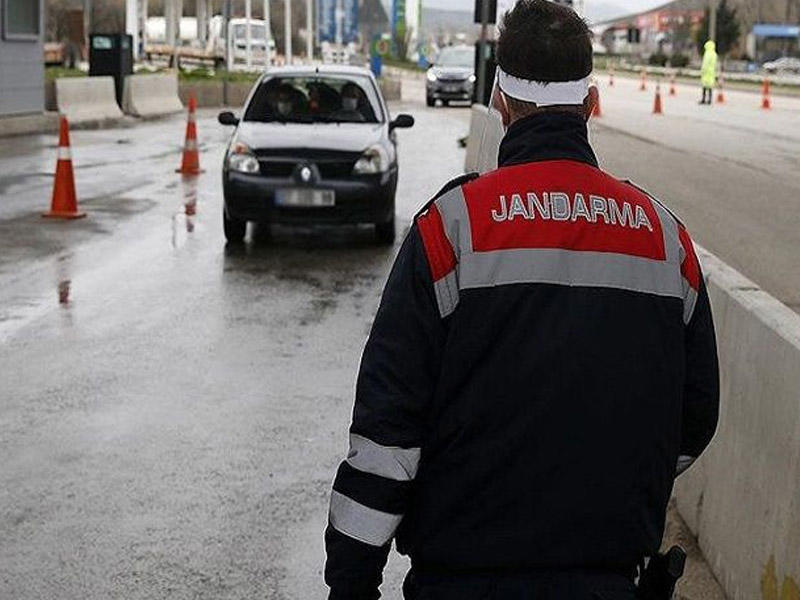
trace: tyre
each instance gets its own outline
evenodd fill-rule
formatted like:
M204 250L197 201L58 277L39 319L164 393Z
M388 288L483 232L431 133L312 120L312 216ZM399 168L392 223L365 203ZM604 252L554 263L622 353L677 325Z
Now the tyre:
M449 105L449 100L442 100L442 104L444 107L448 107Z
M381 223L375 223L375 229L376 241L382 245L390 245L394 243L396 235L395 230L395 218L393 215L390 221Z
M236 244L243 243L246 232L247 222L229 217L223 208L223 226L225 238L229 243Z
M436 102L435 98L431 97L432 96L427 96L426 99L426 103L428 107L434 107Z

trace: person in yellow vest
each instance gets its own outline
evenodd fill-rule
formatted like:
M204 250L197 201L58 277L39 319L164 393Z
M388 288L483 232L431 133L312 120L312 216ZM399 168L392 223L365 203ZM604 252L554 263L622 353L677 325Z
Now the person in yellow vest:
M714 41L708 40L704 46L704 52L701 69L702 98L699 104L706 104L711 105L712 101L713 87L716 81L717 55Z

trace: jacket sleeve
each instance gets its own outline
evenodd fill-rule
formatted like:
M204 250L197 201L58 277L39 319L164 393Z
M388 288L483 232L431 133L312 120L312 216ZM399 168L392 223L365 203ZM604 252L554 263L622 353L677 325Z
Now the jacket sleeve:
M681 447L677 465L676 474L682 473L694 462L709 444L717 427L719 407L719 370L714 325L707 291L700 266L690 237L683 227L679 225L679 235L683 252L681 270L684 294L685 350L685 375L683 395Z
M325 579L331 590L329 599L363 600L380 598L379 587L393 536L403 516L417 470L424 438L424 422L438 377L441 351L444 344L445 328L437 303L427 258L419 230L415 223L404 241L389 277L361 360L347 457L340 465L333 484L328 525L325 536L327 556Z

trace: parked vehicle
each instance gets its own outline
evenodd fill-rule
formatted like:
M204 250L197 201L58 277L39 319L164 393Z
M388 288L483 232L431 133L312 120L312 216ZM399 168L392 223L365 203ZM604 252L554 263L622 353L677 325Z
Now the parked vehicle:
M800 74L800 58L790 57L782 57L773 61L767 62L762 65L763 69L769 73L791 73Z
M222 15L215 15L209 20L205 46L201 46L199 42L197 18L191 17L181 17L177 51L168 42L166 34L166 23L164 17L150 17L147 21L147 43L144 49L147 55L171 56L176 53L178 57L204 61L212 61L217 65L224 63L226 36L224 30L224 21ZM252 63L264 65L274 53L275 45L273 37L267 29L266 22L259 19L250 19L250 49ZM247 20L243 18L229 19L228 25L231 41L231 62L242 62L246 61L247 37Z
M247 222L294 224L317 223L373 223L378 241L389 244L395 240L395 196L398 172L395 129L413 126L414 118L402 113L392 120L373 74L365 68L339 65L272 68L259 79L250 95L240 119L230 112L220 112L219 123L236 126L223 160L224 230L227 242L236 243L244 240Z
M471 46L463 45L444 47L439 53L435 61L427 71L426 94L427 105L431 107L440 99L446 107L450 101L471 101L473 88L475 82L474 61L474 50Z

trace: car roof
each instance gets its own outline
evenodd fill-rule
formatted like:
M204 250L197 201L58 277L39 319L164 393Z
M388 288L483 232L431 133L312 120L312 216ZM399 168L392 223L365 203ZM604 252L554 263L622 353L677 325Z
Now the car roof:
M313 75L317 74L322 75L363 75L370 76L371 71L364 67L348 65L332 64L323 64L321 65L306 65L269 67L265 72L265 76L282 75Z

